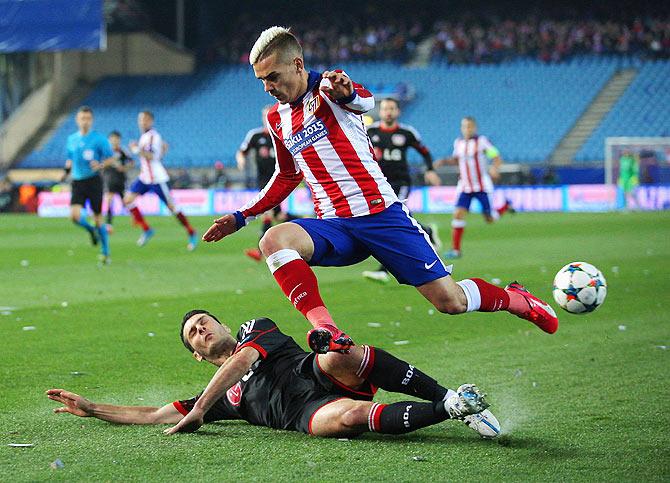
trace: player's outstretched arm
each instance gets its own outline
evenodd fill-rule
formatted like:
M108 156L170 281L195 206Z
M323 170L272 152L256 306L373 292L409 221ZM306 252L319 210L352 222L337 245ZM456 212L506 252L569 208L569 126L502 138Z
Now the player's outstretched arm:
M251 347L245 347L232 356L222 365L219 368L190 412L174 426L164 431L165 434L170 435L180 432L193 432L198 430L204 423L204 416L210 410L214 403L225 395L226 391L241 379L250 369L252 365L260 357L260 353L255 349Z
M122 406L94 403L79 395L62 389L51 389L46 392L47 398L60 403L64 406L53 409L55 414L66 413L81 417L91 417L119 424L174 424L183 418L182 414L171 404L160 407L132 406Z

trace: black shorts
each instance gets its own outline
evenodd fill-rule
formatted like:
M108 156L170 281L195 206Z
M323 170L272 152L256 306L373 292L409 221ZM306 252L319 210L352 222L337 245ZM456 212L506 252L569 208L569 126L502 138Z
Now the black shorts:
M322 407L337 400L345 398L371 401L377 389L367 381L362 387L355 390L344 385L326 373L320 368L317 354L311 353L302 360L297 369L298 377L305 379L312 387L300 406L292 425L295 431L312 434L311 426L314 415Z
M126 182L125 178L114 177L110 177L105 180L106 191L110 193L114 193L119 194L122 198L125 191Z
M94 175L94 176L80 180L73 180L71 188L71 200L70 205L79 205L84 206L87 200L89 201L91 209L95 214L100 214L102 210L103 188L102 178L98 175Z

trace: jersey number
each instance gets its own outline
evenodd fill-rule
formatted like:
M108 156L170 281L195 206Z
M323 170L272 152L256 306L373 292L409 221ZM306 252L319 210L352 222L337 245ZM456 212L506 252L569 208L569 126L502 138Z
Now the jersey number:
M402 158L402 152L400 149L396 148L391 149L387 148L386 147L383 151L383 159L389 161L400 161Z

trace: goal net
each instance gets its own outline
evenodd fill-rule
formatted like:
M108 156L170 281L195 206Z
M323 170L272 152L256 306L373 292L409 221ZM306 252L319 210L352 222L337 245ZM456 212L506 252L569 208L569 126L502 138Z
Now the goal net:
M662 171L670 169L670 137L608 137L605 141L605 184L616 184L619 177L619 161L624 156L633 156L639 164L639 183L644 184L652 184L661 182Z

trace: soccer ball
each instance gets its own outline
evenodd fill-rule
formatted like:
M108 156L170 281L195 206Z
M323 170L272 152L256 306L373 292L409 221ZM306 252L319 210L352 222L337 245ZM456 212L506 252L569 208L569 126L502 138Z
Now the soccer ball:
M557 304L566 311L575 314L592 312L603 303L607 293L607 284L604 276L595 266L584 262L572 262L560 269L554 278L553 287L553 297Z

